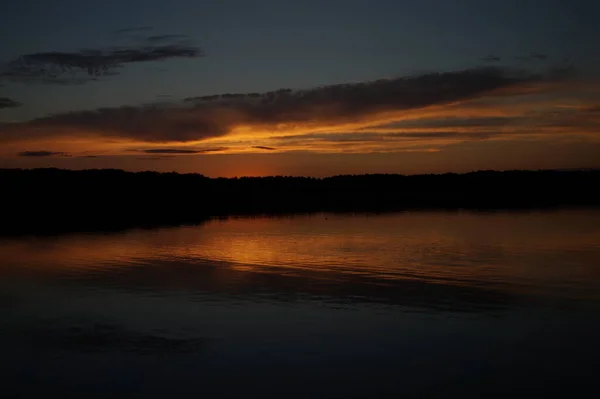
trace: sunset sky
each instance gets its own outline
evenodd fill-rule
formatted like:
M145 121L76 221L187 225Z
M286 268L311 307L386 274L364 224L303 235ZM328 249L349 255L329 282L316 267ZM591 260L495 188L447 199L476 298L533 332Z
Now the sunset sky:
M351 173L418 173L463 172L482 169L600 168L600 53L598 49L600 3L593 0L509 0L492 2L477 0L255 0L145 0L90 2L70 0L0 0L0 167L113 168L204 173L208 176L277 175L321 176Z

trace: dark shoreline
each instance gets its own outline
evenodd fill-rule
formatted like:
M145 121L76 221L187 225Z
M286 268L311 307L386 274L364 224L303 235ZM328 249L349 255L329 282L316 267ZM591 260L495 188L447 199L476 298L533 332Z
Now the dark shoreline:
M490 211L507 210L522 211L572 207L600 207L600 171L481 171L463 174L419 175L366 175L336 176L322 179L301 177L209 178L202 175L152 172L127 172L113 169L76 171L56 169L0 169L0 183L4 213L0 227L0 236L54 234L81 231L115 231L138 227L147 228L197 224L216 217L307 214L324 212L341 213L378 213L409 210L459 210Z

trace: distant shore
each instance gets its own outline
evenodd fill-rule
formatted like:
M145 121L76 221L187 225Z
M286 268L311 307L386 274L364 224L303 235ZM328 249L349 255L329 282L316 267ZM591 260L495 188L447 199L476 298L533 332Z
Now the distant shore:
M74 231L99 231L118 230L134 227L153 227L200 223L212 218L240 215L266 215L325 212L383 212L419 209L458 210L544 209L562 207L600 207L600 170L561 171L555 170L529 171L481 171L463 174L407 175L382 174L337 176L326 178L292 177L209 178L199 174L188 174L145 172L134 173L111 169L83 170L77 171L49 168L45 169L0 169L0 182L4 215L0 224L0 235L47 234Z

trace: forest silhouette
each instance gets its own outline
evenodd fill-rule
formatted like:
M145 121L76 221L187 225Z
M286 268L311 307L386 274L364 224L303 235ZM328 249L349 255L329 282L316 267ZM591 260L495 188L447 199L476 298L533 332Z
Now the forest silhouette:
M131 227L153 227L200 223L211 218L239 215L268 215L325 212L380 212L423 209L454 210L540 209L554 207L600 206L600 192L597 188L600 178L599 170L484 171L458 174L399 175L395 174L344 175L323 178L278 176L266 177L211 178L198 174L186 174L150 172L129 172L114 169L70 170L45 168L41 169L0 169L0 183L4 206L0 234L4 235L96 230L118 230Z

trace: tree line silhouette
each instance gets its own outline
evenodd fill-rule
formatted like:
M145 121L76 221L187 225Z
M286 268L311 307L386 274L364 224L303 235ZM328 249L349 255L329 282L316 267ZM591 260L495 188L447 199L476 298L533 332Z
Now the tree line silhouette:
M46 168L42 169L0 169L0 179L4 215L0 229L1 234L37 233L82 230L101 230L199 223L215 216L327 212L381 212L411 209L524 209L569 206L600 206L600 191L596 187L600 181L600 170L558 171L480 171L463 174L400 175L396 174L344 175L323 178L278 176L268 177L211 178L198 174L188 174L149 172L128 172L114 169L70 170Z

